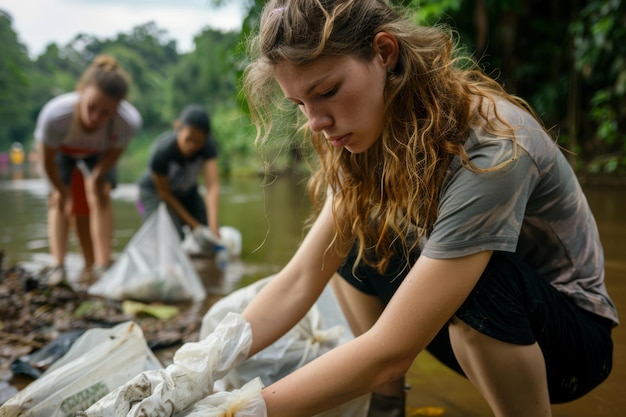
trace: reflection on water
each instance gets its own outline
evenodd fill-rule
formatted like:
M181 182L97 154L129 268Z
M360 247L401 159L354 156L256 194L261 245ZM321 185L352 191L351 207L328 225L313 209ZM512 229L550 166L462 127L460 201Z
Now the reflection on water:
M225 180L221 187L220 216L222 224L235 227L242 232L242 255L240 260L231 262L225 271L218 271L213 264L200 259L192 260L209 293L209 303L239 287L276 272L291 256L303 236L303 222L310 211L303 178L286 176L267 186L263 186L261 178L250 178ZM19 262L34 269L43 267L52 260L48 254L46 223L46 185L41 179L29 179L24 173L4 176L0 184L0 202L2 209L0 220L0 248L9 258L9 262ZM490 416L491 412L469 382L448 370L425 354L419 357L408 375L412 388L409 393L408 407L417 408L432 406L445 408L445 416ZM626 241L626 193L623 189L595 187L585 190L597 220L606 255L606 278L609 291L626 325L626 251L623 246ZM614 331L615 351L613 372L605 383L582 399L572 403L554 407L554 415L564 417L604 417L620 415L618 410L626 410L626 331L623 324ZM135 206L137 190L133 184L122 184L114 192L114 251L119 254L139 227L141 222ZM82 267L76 238L72 238L67 262L71 274Z

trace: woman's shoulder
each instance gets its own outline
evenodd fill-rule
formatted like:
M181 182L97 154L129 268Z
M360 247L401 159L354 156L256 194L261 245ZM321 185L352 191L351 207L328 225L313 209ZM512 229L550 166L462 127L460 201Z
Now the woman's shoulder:
M68 92L55 96L45 103L40 113L40 116L51 120L56 119L70 117L72 116L79 100L79 94L76 92Z
M541 122L532 113L510 101L499 98L489 110L490 119L496 127L497 131L490 131L482 126L472 126L468 139L464 147L468 157L475 166L484 169L492 169L499 167L496 171L500 174L516 168L518 164L509 164L519 158L527 158L536 168L541 175L549 171L559 156L560 151L557 142L546 130ZM457 157L452 166L452 172L460 169L462 165ZM502 122L509 124L505 127Z
M166 166L169 161L177 158L179 154L176 148L176 134L172 131L166 131L157 136L152 143L150 154L150 165L154 170L155 165Z
M51 99L45 103L38 115L34 135L37 141L44 141L48 143L61 140L70 127L79 97L77 93L73 92L59 95Z
M206 139L204 147L199 151L199 155L200 155L205 159L210 159L218 157L218 147L217 142L215 138L212 134L208 134Z
M154 139L153 146L154 153L170 153L172 149L176 144L176 135L174 131L165 131L160 134Z
M117 113L117 117L123 121L127 125L137 130L140 128L143 122L142 117L139 111L129 102L123 99L118 106Z

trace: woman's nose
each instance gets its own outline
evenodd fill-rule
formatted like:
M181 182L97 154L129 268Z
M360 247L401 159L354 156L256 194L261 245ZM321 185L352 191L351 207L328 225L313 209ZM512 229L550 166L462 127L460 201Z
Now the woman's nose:
M102 112L94 112L91 116L91 120L93 124L98 125L106 121L106 114Z
M309 124L309 128L314 132L320 132L324 129L328 127L332 124L332 119L328 113L319 109L310 109L305 109L305 113L308 119Z

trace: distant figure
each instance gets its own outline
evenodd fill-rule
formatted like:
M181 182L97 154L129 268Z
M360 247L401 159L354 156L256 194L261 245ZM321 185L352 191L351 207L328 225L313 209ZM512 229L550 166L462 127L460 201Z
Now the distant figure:
M174 123L174 130L163 133L155 140L149 162L148 168L139 180L140 192L139 208L144 221L156 211L160 202L164 201L181 238L183 237L183 226L188 225L195 233L201 233L208 226L215 236L219 237L219 176L217 160L218 153L216 142L211 132L210 118L206 110L200 105L192 104L184 108ZM197 178L202 172L206 191L204 198L199 193Z
M83 270L82 269L80 280L89 281L93 276L94 255L93 250L93 244L89 224L90 219L87 198L85 193L83 176L79 168L73 168L71 180L71 193L70 222L76 233L80 246L84 261ZM40 155L40 151L37 147L28 154L28 165L32 167L34 175L45 178L46 177ZM62 269L53 266L50 271L49 275L63 275ZM51 274L56 271L60 271L53 274Z
M54 285L66 280L64 260L66 254L73 195L71 188L72 174L78 166L83 172L85 193L88 205L89 219L89 231L93 239L94 271L97 275L111 264L111 246L113 226L113 215L109 192L117 184L115 165L131 139L141 127L142 119L135 107L125 100L129 86L128 78L113 57L101 54L86 70L77 85L76 91L59 95L45 104L38 117L35 135L39 148L44 172L52 187L49 200L48 226L50 249L55 261L47 278L48 285ZM86 236L78 222L77 227L79 236ZM84 266L89 269L88 258Z
M15 166L19 166L23 165L25 159L25 155L23 146L20 142L16 142L12 144L10 152L10 160L12 165Z

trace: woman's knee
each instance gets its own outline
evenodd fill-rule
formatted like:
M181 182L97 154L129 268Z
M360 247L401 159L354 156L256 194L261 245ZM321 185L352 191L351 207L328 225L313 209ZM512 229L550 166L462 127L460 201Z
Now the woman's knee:
M110 203L110 193L112 188L110 183L106 182L100 182L94 183L87 189L87 197L90 207L101 207L105 206Z

